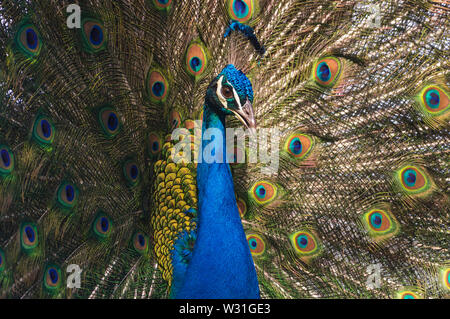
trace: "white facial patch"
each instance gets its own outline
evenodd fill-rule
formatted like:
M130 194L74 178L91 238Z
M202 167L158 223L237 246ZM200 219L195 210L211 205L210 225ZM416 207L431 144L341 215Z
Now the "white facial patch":
M242 109L242 107L239 96L238 96L237 92L234 88L232 85L234 97L236 102L238 106L238 109Z
M227 99L222 95L222 82L223 76L221 76L218 81L218 83L216 93L220 101L225 109L228 109L227 103ZM232 85L227 82L225 83L230 86L232 88L234 97L235 100L238 105L238 109L241 109L242 107L239 97L236 90L235 89Z
M217 87L216 94L218 97L224 108L227 108L227 102L225 96L224 98L221 92L222 88L222 82L223 76L221 76L218 81L217 83L218 83Z

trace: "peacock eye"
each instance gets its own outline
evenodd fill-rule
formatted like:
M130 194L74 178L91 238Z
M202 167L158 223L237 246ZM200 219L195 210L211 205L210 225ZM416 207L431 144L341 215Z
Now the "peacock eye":
M409 195L425 195L429 193L428 191L433 188L430 176L421 168L417 166L413 165L405 165L397 171L396 176L397 183L402 187L400 188Z
M82 23L83 25L81 29L84 47L87 52L94 53L98 52L102 50L106 47L106 36L104 28L101 22L97 20L93 19L85 19Z
M312 232L306 231L299 231L294 233L289 236L291 243L295 250L299 255L304 256L312 257L317 255L320 251L320 247L318 239Z
M111 219L102 212L99 212L95 220L92 225L92 228L95 234L99 239L103 239L109 237L112 231L112 223Z
M420 97L422 107L421 109L431 116L437 116L444 115L444 113L448 112L449 100L449 96L447 92L442 88L438 86L434 85L429 85L422 90Z
M342 72L342 66L340 60L337 58L330 56L331 57L326 57L319 60L315 65L313 74L315 79L316 83L323 87L331 88L335 85L339 78Z
M262 237L256 234L249 234L251 235L247 235L247 241L249 245L250 250L253 256L257 256L261 255L265 252L266 246L264 241Z
M6 262L5 254L3 250L0 247L0 274L2 273L5 268Z
M124 176L127 182L131 187L135 186L139 182L140 176L140 171L138 165L132 160L130 160L124 163L123 170Z
M384 237L384 238L393 236L398 230L397 224L395 220L388 210L380 209L372 209L365 213L363 220L366 226L369 231L369 236L376 238Z
M153 3L155 7L159 10L169 10L172 0L153 0Z
M120 123L119 118L117 113L109 107L105 107L100 110L99 115L99 122L103 130L107 137L108 138L112 138L117 135L120 130Z
M169 84L166 78L162 72L156 69L151 69L148 73L146 83L147 91L150 97L153 102L164 102L167 96L169 88Z
M161 151L162 142L161 141L160 137L155 133L150 133L149 137L150 155L155 156Z
M139 253L143 254L147 252L148 250L148 236L141 232L137 232L133 237L133 246L135 250Z
M247 205L245 201L241 198L237 198L237 204L239 213L241 218L244 218L246 214L247 210Z
M7 175L11 173L14 168L14 157L11 151L8 147L4 145L0 145L0 176L3 175Z
M397 298L400 299L417 299L420 297L417 294L411 291L402 291L397 293Z
M245 23L252 19L255 9L255 4L253 0L228 0L227 3L227 7L228 13L231 19L236 20L242 23Z
M445 268L447 269L442 269L441 272L442 279L444 286L445 287L450 290L450 268ZM1 249L0 252L1 254Z
M21 226L21 231L20 240L22 249L26 251L27 252L31 252L38 245L38 241L37 228L35 224L31 223L26 223Z
M16 41L22 51L26 54L32 57L37 56L40 52L42 44L41 42L40 35L38 31L34 26L30 24L25 24L27 25L22 26L16 36Z
M55 290L60 287L61 283L61 272L59 268L60 267L52 266L48 266L45 272L44 281L44 286L47 290L51 291Z
M228 86L223 86L221 90L221 94L227 99L229 99L233 97L233 93L232 89Z
M63 182L60 186L57 191L57 199L59 204L64 208L68 209L72 209L76 204L78 196L78 192L77 188L73 185L69 183Z
M177 128L179 128L182 123L182 119L180 113L174 110L174 111L171 112L169 118L169 125L171 128L173 130Z
M267 181L261 181L255 183L250 190L250 194L253 199L259 204L263 205L268 204L273 201L277 198L277 186Z
M55 131L54 126L50 119L43 115L39 115L41 116L38 116L34 123L33 129L33 133L32 134L35 140L40 144L44 146L50 145L53 141L55 136Z
M315 142L314 138L306 134L299 132L295 132L289 136L286 140L284 148L291 157L298 160L302 160L308 158L311 154L315 146Z
M202 42L198 40L194 40L189 46L186 52L186 57L185 64L187 72L193 77L197 80L202 76L207 68L208 64L208 52L206 48Z

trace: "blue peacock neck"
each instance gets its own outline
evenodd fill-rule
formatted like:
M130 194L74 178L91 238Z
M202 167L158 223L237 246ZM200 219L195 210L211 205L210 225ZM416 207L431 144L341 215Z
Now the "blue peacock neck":
M221 163L207 163L203 161L197 165L197 179L199 203L199 217L197 237L191 260L187 268L185 277L182 286L175 296L177 298L245 298L250 299L259 298L259 288L253 261L242 225L237 207L232 176L229 165L225 161ZM225 127L225 115L219 115L206 103L204 107L202 133L209 128L217 129L222 132L223 140L223 154L226 154ZM212 141L202 139L202 150Z

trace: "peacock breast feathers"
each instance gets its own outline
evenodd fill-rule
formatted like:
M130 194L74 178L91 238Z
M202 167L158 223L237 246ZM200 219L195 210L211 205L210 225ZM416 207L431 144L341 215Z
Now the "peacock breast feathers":
M174 140L168 135L160 154L161 159L156 161L153 168L155 178L153 186L153 211L151 215L151 225L153 230L154 250L163 274L163 278L171 284L173 273L174 263L180 264L179 267L185 268L189 262L195 242L195 235L198 219L198 202L196 174L196 165L183 154L175 154ZM194 149L194 127L191 128L192 134L183 137L188 140L189 148ZM184 160L178 159L174 156L178 156ZM186 123L194 123L192 120ZM185 126L181 122L179 126Z

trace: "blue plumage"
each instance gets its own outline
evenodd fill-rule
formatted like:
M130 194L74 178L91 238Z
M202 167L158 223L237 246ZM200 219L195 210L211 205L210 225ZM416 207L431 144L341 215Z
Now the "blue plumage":
M220 78L223 74L231 85L232 84L235 90L237 91L241 101L247 98L253 103L253 92L252 85L250 81L247 77L242 71L237 69L232 64L228 64L222 71L217 78Z
M197 237L191 260L184 273L182 265L178 262L184 250L174 255L174 281L172 289L177 290L171 295L176 298L246 298L250 299L259 298L259 287L253 261L242 225L236 202L233 180L229 165L225 161L209 163L201 160L197 167L197 180L199 203L199 221ZM225 118L228 113L227 105L221 105L216 91L212 89L207 92L204 110L202 131L212 128L219 130L225 137ZM253 100L253 93L250 81L244 74L232 65L228 65L216 78L209 87L216 87L217 81L225 77L224 81L228 81L238 93L240 101ZM226 151L226 139L215 139L214 149L222 149L225 157ZM208 140L202 140L203 149L212 142ZM217 141L222 141L223 145L219 145Z
M196 231L192 230L190 232L184 231L180 234L178 239L174 242L174 248L171 253L173 269L173 280L170 295L172 298L178 295L178 293L183 284L188 264L189 264L192 258L192 253L193 249L197 236Z

